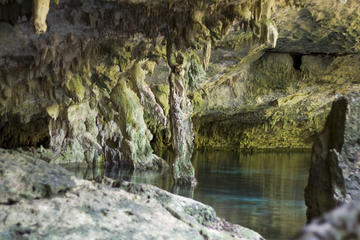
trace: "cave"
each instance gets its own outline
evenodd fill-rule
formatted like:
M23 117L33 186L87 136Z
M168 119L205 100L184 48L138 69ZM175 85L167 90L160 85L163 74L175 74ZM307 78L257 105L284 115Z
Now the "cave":
M358 238L357 223L358 206L354 203L336 208L360 199L359 188L360 148L359 141L360 63L359 20L360 4L355 1L330 0L327 5L320 0L289 1L285 0L218 1L214 0L120 0L116 1L80 0L0 0L0 239L220 239L303 239L330 239L333 234L344 239L355 232L354 239ZM344 221L355 222L342 228ZM328 224L329 228L321 228L322 223Z

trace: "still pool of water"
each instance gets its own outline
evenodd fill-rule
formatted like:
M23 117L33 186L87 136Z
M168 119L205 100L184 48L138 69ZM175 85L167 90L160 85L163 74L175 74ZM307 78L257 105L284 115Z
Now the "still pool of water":
M215 209L218 216L230 221L252 229L260 233L267 239L279 240L291 238L306 222L305 216L306 208L304 202L304 188L306 184L310 162L310 153L258 153L246 155L234 152L214 151L196 151L193 157L193 164L195 168L198 184L195 189L180 189L173 186L171 171L165 173L145 172L131 172L115 168L109 169L95 169L78 171L82 168L66 167L81 177L92 178L98 175L104 175L114 178L120 178L139 183L149 183L169 191L189 197L209 205Z

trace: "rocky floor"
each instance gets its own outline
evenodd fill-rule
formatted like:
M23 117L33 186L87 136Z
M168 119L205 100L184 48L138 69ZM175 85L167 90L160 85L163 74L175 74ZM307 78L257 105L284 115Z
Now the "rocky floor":
M158 188L149 185L133 184L125 181L119 182L105 178L99 179L99 183L78 179L62 168L35 158L30 154L16 151L0 150L0 239L138 239L253 239L259 240L263 238L254 231L229 223L217 217L215 211L210 207L190 199L171 194Z

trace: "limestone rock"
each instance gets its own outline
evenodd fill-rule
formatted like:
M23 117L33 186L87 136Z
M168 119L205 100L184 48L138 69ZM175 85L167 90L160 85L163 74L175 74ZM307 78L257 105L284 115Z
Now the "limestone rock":
M36 159L29 154L23 152L0 150L0 204L12 204L24 199L37 199L49 197L56 195L63 194L76 185L72 178L70 173L58 166L50 165L46 162L42 160Z
M340 97L333 103L332 109L328 117L324 128L314 144L311 160L311 166L308 184L305 190L305 200L308 208L307 215L309 219L319 216L323 213L338 206L343 203L352 200L360 200L360 183L359 179L360 149L359 139L360 133L360 121L360 96L359 92L353 92Z
M299 1L285 1L292 2L292 7L283 7L280 3L273 16L279 33L279 37L277 43L276 51L301 53L305 54L318 53L324 53L324 52L337 54L342 53L358 53L359 49L359 41L356 37L360 31L360 25L354 23L359 17L359 2L355 1L348 1L330 0L325 3L323 0L303 0Z
M304 227L294 239L295 240L309 240L332 239L342 240L351 239L360 239L360 227L359 223L360 205L358 201L355 201L340 207L330 212L324 214L320 217L315 219L309 224Z
M172 147L175 155L174 166L174 179L176 184L181 184L196 185L195 172L191 162L191 158L193 153L194 145L193 141L194 135L192 127L192 121L191 117L192 109L192 105L187 96L187 91L189 87L189 82L185 75L188 72L186 58L186 53L174 50L170 43L167 51L169 64L171 67L172 71L169 77L170 93L169 101L170 105L170 120Z
M124 140L121 147L123 160L126 163L136 169L157 169L166 168L167 166L166 162L154 154L150 144L152 136L145 123L143 115L144 111L139 99L135 93L127 86L124 80L117 85L116 85L111 94L111 101L117 109L119 113L119 117L115 120L119 125L124 137Z
M50 6L50 0L33 0L33 4L34 20L34 25L36 33L39 34L46 32L47 28L47 26L46 21Z
M142 133L131 139L139 139L146 135L146 144L138 144L130 141L132 146L153 146L168 147L170 135L168 112L170 108L168 91L160 91L162 96L156 96L152 93L153 87L162 85L162 90L170 87L167 81L176 59L166 56L167 43L177 51L189 53L190 58L182 73L188 85L178 100L187 118L180 118L177 134L184 133L177 144L182 146L185 140L189 146L181 155L190 155L193 136L197 147L229 147L236 149L308 148L314 135L322 124L328 109L327 104L336 94L359 83L357 68L350 67L359 63L359 3L355 1L344 1L332 0L326 5L323 0L286 1L282 0L184 1L180 0L164 1L129 1L61 0L58 5L52 4L47 15L48 1L34 0L34 20L38 22L38 31L47 31L40 35L34 33L29 12L29 1L5 0L0 3L0 132L0 146L9 148L18 147L43 147L47 150L45 158L60 162L75 161L125 163L121 149L126 145L126 132L120 129L123 122L114 120L120 113L109 97L120 79L125 79L127 86L137 95L143 108L146 127L133 133ZM176 166L193 179L193 171L186 156L183 166ZM67 118L68 110L74 115L86 114L72 121ZM191 125L192 119L194 123L194 134ZM253 118L254 123L246 124ZM155 159L150 153L145 155Z
M253 231L240 226L234 225L216 217L214 210L210 207L190 199L174 195L158 188L148 185L134 184L126 182L119 182L109 179L103 179L106 185L70 177L66 171L59 167L47 163L33 157L29 154L0 150L0 182L1 194L4 193L4 186L11 188L6 191L8 198L18 200L14 202L0 202L0 239L83 239L181 239L219 239L244 239L259 240L263 239L260 235ZM48 184L51 194L51 198L46 198L50 195L28 193L35 184ZM19 187L29 183L30 189L23 189ZM56 194L61 190L63 195ZM9 177L12 183L8 183ZM61 178L57 175L61 173ZM0 199L3 200L2 194Z

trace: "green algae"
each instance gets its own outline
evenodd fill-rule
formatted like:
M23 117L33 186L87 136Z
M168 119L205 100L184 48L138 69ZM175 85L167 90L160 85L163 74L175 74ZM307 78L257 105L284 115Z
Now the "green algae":
M56 120L59 115L59 110L60 112L59 108L60 108L58 104L53 104L55 105L52 105L46 108L46 110L50 117Z
M312 145L314 135L321 131L321 127L324 122L329 109L327 108L320 114L307 119L296 119L292 113L288 112L281 112L274 109L262 112L256 111L239 113L234 116L230 116L220 121L203 122L204 118L194 120L195 128L195 144L197 148L237 150L244 151L259 151L301 149L310 149ZM312 113L305 113L303 117L307 115Z
M157 100L164 110L166 116L168 116L170 107L169 102L169 100L170 88L168 84L157 84L157 85L153 87L153 91Z
M166 165L161 158L154 155L150 143L153 137L146 125L144 119L144 111L139 99L135 92L128 87L125 79L120 79L116 87L112 90L111 97L111 101L118 110L120 114L118 119L116 119L120 127L125 139L122 146L122 150L125 161L136 169L161 168Z
M189 57L190 58L189 60L190 66L187 72L188 74L188 80L190 88L196 88L197 84L201 81L201 78L205 76L205 72L203 68L203 63L198 55L194 52L192 52Z
M65 84L65 85L67 89L78 101L82 101L84 99L86 91L86 87L84 86L83 79L79 74L69 74L68 79Z
M293 58L289 54L267 53L247 67L243 65L243 77L234 80L224 79L211 84L204 85L202 89L193 93L193 101L195 108L193 119L195 135L195 148L209 148L249 151L265 151L275 149L279 150L296 149L310 149L314 138L321 130L333 99L335 95L345 93L354 87L356 80L356 70L349 71L349 77L344 77L341 73L339 64L341 60L345 64L356 60L352 57L338 57L337 61L329 61L327 56L317 56L316 61L322 66L318 72L311 70L313 57L309 56L303 56L304 61L300 70L294 68ZM337 84L334 92L334 82L323 81L332 73L338 71L342 82ZM236 85L242 81L244 85Z

